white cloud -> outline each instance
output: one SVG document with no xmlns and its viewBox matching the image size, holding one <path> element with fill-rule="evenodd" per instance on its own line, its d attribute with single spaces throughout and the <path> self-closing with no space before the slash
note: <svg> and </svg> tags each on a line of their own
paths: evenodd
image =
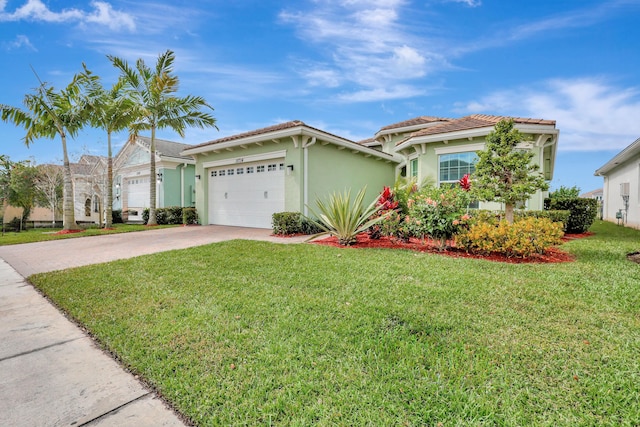
<svg viewBox="0 0 640 427">
<path fill-rule="evenodd" d="M 17 35 L 15 39 L 12 41 L 2 43 L 3 48 L 7 50 L 11 50 L 25 48 L 33 51 L 37 51 L 37 50 L 30 41 L 26 35 Z"/>
<path fill-rule="evenodd" d="M 71 8 L 57 12 L 50 10 L 48 6 L 40 0 L 29 0 L 23 5 L 17 8 L 12 12 L 6 11 L 7 1 L 0 1 L 0 22 L 5 21 L 23 21 L 21 20 L 55 23 L 76 22 L 82 25 L 91 24 L 98 24 L 106 26 L 113 30 L 126 29 L 124 30 L 135 31 L 135 22 L 131 16 L 123 12 L 115 11 L 109 3 L 98 1 L 93 1 L 89 4 L 95 9 L 91 12 L 86 12 L 79 9 Z"/>
<path fill-rule="evenodd" d="M 470 7 L 477 7 L 481 5 L 482 4 L 481 0 L 446 0 L 444 1 L 458 3 L 463 3 Z"/>
<path fill-rule="evenodd" d="M 480 99 L 458 104 L 458 111 L 468 113 L 488 113 L 523 116 L 556 120 L 556 124 L 561 133 L 559 149 L 567 151 L 621 150 L 640 136 L 640 88 L 635 87 L 627 88 L 617 87 L 600 78 L 581 78 L 579 79 L 555 79 L 521 88 L 506 90 L 490 94 Z"/>
<path fill-rule="evenodd" d="M 421 91 L 412 87 L 412 80 L 421 78 L 437 69 L 448 66 L 444 57 L 437 52 L 426 48 L 428 41 L 424 36 L 425 23 L 418 29 L 405 26 L 402 18 L 406 2 L 399 0 L 381 0 L 375 1 L 353 0 L 340 1 L 330 0 L 317 0 L 312 10 L 279 13 L 282 23 L 294 25 L 302 39 L 317 46 L 324 51 L 324 60 L 311 65 L 312 72 L 306 71 L 300 73 L 310 86 L 324 86 L 328 88 L 351 87 L 350 93 L 344 93 L 335 98 L 347 102 L 362 102 L 413 97 L 419 95 Z M 421 33 L 420 37 L 413 33 Z"/>
</svg>

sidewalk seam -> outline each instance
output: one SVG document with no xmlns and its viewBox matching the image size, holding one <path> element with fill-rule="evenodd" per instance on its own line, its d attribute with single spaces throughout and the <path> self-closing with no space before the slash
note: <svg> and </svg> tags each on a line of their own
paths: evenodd
<svg viewBox="0 0 640 427">
<path fill-rule="evenodd" d="M 66 340 L 55 343 L 20 353 L 2 358 L 0 358 L 0 362 L 2 362 L 18 357 L 31 354 L 40 351 L 47 349 L 65 344 L 76 340 L 86 338 L 84 337 L 78 337 Z"/>
<path fill-rule="evenodd" d="M 113 413 L 115 413 L 124 407 L 128 406 L 128 405 L 136 402 L 152 394 L 151 392 L 148 392 L 136 398 L 122 404 L 96 417 L 81 424 L 77 425 L 77 427 L 82 427 L 87 426 L 91 424 L 96 421 L 108 416 Z"/>
</svg>

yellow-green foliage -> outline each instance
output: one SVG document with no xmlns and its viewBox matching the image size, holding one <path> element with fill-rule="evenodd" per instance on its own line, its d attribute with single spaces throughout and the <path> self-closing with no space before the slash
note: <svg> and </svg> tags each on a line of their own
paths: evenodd
<svg viewBox="0 0 640 427">
<path fill-rule="evenodd" d="M 484 254 L 495 253 L 505 254 L 509 257 L 528 257 L 534 254 L 543 254 L 548 248 L 560 244 L 563 233 L 563 227 L 562 223 L 552 221 L 547 218 L 523 218 L 518 220 L 511 225 L 504 221 L 494 224 L 486 222 L 481 222 L 471 225 L 469 229 L 455 236 L 456 247 L 465 248 L 468 252 Z"/>
</svg>

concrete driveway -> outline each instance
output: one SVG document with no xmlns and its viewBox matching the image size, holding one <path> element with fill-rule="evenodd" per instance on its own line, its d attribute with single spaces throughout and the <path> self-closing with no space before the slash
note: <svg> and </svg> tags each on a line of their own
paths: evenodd
<svg viewBox="0 0 640 427">
<path fill-rule="evenodd" d="M 141 232 L 78 238 L 0 247 L 0 349 L 0 426 L 109 426 L 118 427 L 185 426 L 180 416 L 167 407 L 159 397 L 97 346 L 93 339 L 56 309 L 24 279 L 32 274 L 68 268 L 239 238 L 287 243 L 303 242 L 307 237 L 277 238 L 270 235 L 271 230 L 213 226 L 195 226 L 152 230 Z"/>
<path fill-rule="evenodd" d="M 167 228 L 146 231 L 67 239 L 17 245 L 0 246 L 0 256 L 25 278 L 34 274 L 105 262 L 175 249 L 182 249 L 226 240 L 239 239 L 269 241 L 279 243 L 298 243 L 306 240 L 307 236 L 284 238 L 272 236 L 270 229 L 261 229 L 210 225 L 212 226 L 194 226 Z"/>
</svg>

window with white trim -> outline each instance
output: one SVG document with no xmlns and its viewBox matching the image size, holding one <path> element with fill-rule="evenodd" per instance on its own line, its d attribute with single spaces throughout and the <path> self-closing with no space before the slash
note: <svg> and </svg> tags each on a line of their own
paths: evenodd
<svg viewBox="0 0 640 427">
<path fill-rule="evenodd" d="M 451 183 L 459 181 L 465 174 L 472 174 L 475 170 L 475 165 L 478 159 L 476 152 L 463 152 L 461 153 L 441 154 L 439 157 L 439 183 Z"/>
<path fill-rule="evenodd" d="M 265 166 L 263 165 L 259 165 L 261 166 L 257 166 L 256 169 L 257 173 L 260 173 L 265 171 Z"/>
<path fill-rule="evenodd" d="M 267 169 L 269 172 L 277 170 L 276 169 L 276 164 L 269 164 Z"/>
<path fill-rule="evenodd" d="M 246 173 L 249 174 L 255 173 L 254 172 L 254 167 L 252 166 L 248 166 L 246 169 Z"/>
<path fill-rule="evenodd" d="M 439 173 L 439 186 L 452 186 L 457 185 L 459 180 L 465 175 L 467 174 L 471 175 L 475 170 L 475 164 L 477 163 L 478 159 L 476 152 L 463 152 L 459 153 L 440 154 L 438 167 Z M 478 201 L 472 201 L 469 206 L 471 208 L 478 208 L 479 204 Z"/>
<path fill-rule="evenodd" d="M 219 172 L 219 176 L 224 176 L 226 175 L 226 171 L 224 170 L 220 170 Z"/>
<path fill-rule="evenodd" d="M 234 175 L 234 169 L 228 169 L 227 171 L 227 175 L 229 176 Z"/>
<path fill-rule="evenodd" d="M 245 174 L 244 173 L 244 168 L 237 168 L 236 170 L 236 174 L 239 175 Z"/>
<path fill-rule="evenodd" d="M 216 177 L 217 175 L 217 171 L 213 170 L 215 171 L 211 171 L 211 177 Z"/>
<path fill-rule="evenodd" d="M 410 177 L 418 177 L 418 158 L 415 158 L 410 160 Z"/>
</svg>

